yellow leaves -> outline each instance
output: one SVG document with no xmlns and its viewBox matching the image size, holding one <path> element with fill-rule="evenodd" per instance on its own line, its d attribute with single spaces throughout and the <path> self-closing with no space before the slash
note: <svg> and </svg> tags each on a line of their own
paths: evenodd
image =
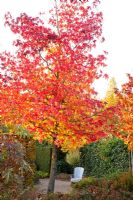
<svg viewBox="0 0 133 200">
<path fill-rule="evenodd" d="M 66 155 L 66 162 L 69 164 L 74 166 L 78 165 L 78 164 L 80 160 L 80 153 L 79 149 L 74 149 L 76 150 L 70 150 Z"/>
<path fill-rule="evenodd" d="M 52 43 L 53 44 L 49 44 L 49 49 L 50 53 L 53 53 L 51 54 L 58 52 L 59 50 L 59 46 L 56 45 Z"/>
<path fill-rule="evenodd" d="M 132 90 L 133 82 L 133 78 L 129 76 L 129 82 L 128 82 L 122 86 L 122 91 L 117 93 L 118 97 L 118 106 L 120 107 L 119 122 L 119 127 L 120 137 L 124 142 L 124 143 L 128 145 L 129 150 L 133 150 L 133 95 Z M 125 134 L 123 138 L 122 132 L 123 133 Z"/>
<path fill-rule="evenodd" d="M 56 43 L 57 44 L 53 43 L 49 43 L 47 50 L 48 54 L 55 54 L 61 51 L 61 45 L 60 45 Z"/>
<path fill-rule="evenodd" d="M 50 132 L 45 132 L 39 133 L 41 132 L 36 131 L 33 137 L 35 141 L 36 140 L 41 142 L 45 140 L 49 143 L 52 144 L 53 142 L 53 138 L 50 134 Z"/>
<path fill-rule="evenodd" d="M 127 137 L 124 141 L 124 143 L 128 145 L 128 149 L 131 150 L 133 150 L 133 132 L 129 134 L 128 135 Z"/>
<path fill-rule="evenodd" d="M 113 106 L 115 106 L 117 103 L 117 97 L 115 93 L 116 85 L 115 79 L 113 78 L 112 78 L 109 83 L 108 89 L 106 95 L 106 96 L 104 100 L 106 102 L 106 106 L 105 107 L 107 108 Z"/>
<path fill-rule="evenodd" d="M 36 129 L 33 137 L 34 137 L 35 140 L 41 141 L 46 140 L 47 142 L 52 144 L 53 142 L 54 141 L 56 145 L 62 149 L 64 151 L 73 150 L 81 147 L 86 144 L 87 144 L 87 140 L 85 136 L 80 136 L 82 137 L 77 136 L 68 129 L 66 127 L 64 123 L 59 121 L 58 126 L 56 126 L 57 123 L 55 119 L 55 125 L 51 126 L 48 126 L 48 123 L 42 132 L 37 128 Z M 40 121 L 39 120 L 35 126 L 40 125 Z M 55 139 L 54 137 L 53 135 L 55 135 Z M 43 122 L 42 125 L 43 127 Z"/>
<path fill-rule="evenodd" d="M 66 152 L 66 151 L 70 150 L 74 150 L 83 146 L 88 143 L 87 142 L 87 141 L 85 137 L 83 136 L 79 139 L 78 137 L 70 132 L 69 133 L 62 136 L 58 135 L 57 140 L 57 141 L 61 141 L 62 142 L 61 147 L 62 150 Z"/>
</svg>

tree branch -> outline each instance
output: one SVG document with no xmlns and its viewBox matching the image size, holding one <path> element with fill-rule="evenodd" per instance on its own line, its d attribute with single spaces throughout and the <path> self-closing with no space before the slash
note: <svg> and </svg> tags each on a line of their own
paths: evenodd
<svg viewBox="0 0 133 200">
<path fill-rule="evenodd" d="M 55 0 L 55 4 L 56 14 L 56 23 L 58 35 L 60 36 L 59 24 L 59 20 L 58 11 L 57 0 Z"/>
</svg>

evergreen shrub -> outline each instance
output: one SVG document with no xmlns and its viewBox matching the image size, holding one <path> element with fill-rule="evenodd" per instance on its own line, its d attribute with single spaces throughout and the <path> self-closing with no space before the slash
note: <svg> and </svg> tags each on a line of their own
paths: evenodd
<svg viewBox="0 0 133 200">
<path fill-rule="evenodd" d="M 50 145 L 45 144 L 47 143 L 42 143 L 42 144 L 38 142 L 36 142 L 36 161 L 35 161 L 36 163 L 37 171 L 42 171 L 49 174 L 50 169 L 51 157 L 51 149 Z"/>
<path fill-rule="evenodd" d="M 81 149 L 81 161 L 82 165 L 85 169 L 85 174 L 88 176 L 102 177 L 116 172 L 122 172 L 127 171 L 129 166 L 128 155 L 128 150 L 126 145 L 120 140 L 116 138 L 109 138 L 90 144 L 91 145 L 87 145 Z"/>
</svg>

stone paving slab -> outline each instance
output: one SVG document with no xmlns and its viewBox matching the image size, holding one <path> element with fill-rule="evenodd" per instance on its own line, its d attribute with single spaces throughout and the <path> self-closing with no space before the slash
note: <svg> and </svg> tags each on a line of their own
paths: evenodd
<svg viewBox="0 0 133 200">
<path fill-rule="evenodd" d="M 70 181 L 56 180 L 55 183 L 55 188 L 54 192 L 69 193 L 71 190 L 71 183 Z M 45 194 L 47 191 L 47 190 L 49 179 L 39 179 L 39 184 L 38 182 L 35 186 L 35 189 L 40 193 L 41 193 Z"/>
</svg>

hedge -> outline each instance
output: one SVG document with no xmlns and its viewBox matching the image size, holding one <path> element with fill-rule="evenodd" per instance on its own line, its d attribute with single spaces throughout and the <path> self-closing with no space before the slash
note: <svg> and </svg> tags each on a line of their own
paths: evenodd
<svg viewBox="0 0 133 200">
<path fill-rule="evenodd" d="M 39 142 L 36 142 L 36 166 L 38 171 L 42 171 L 48 173 L 48 175 L 50 170 L 51 154 L 51 149 L 50 145 L 48 145 L 45 143 L 40 144 Z"/>
<path fill-rule="evenodd" d="M 116 172 L 120 172 L 127 171 L 129 166 L 128 156 L 128 152 L 127 147 L 122 141 L 116 138 L 108 138 L 110 139 L 105 139 L 98 142 L 87 145 L 81 149 L 81 159 L 80 161 L 85 170 L 86 175 L 89 176 L 102 177 Z"/>
</svg>

